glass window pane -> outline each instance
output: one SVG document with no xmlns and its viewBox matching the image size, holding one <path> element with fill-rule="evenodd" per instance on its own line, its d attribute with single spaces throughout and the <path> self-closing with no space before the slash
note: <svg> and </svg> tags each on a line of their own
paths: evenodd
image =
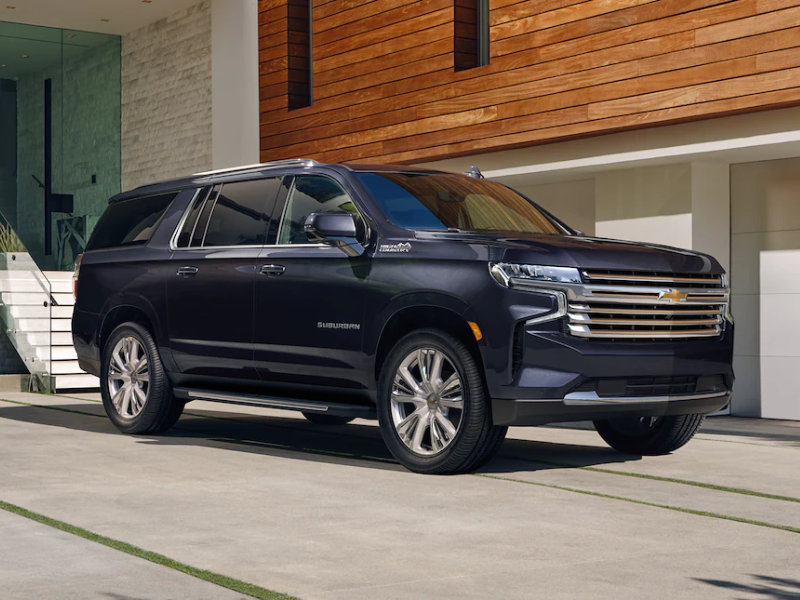
<svg viewBox="0 0 800 600">
<path fill-rule="evenodd" d="M 271 178 L 224 184 L 218 196 L 209 221 L 203 246 L 224 246 L 261 245 L 265 243 L 267 228 L 281 179 L 277 178 Z"/>
<path fill-rule="evenodd" d="M 207 187 L 199 190 L 192 206 L 179 235 L 176 244 L 177 247 L 188 247 L 193 233 L 198 221 L 198 217 L 210 190 L 211 188 Z"/>
<path fill-rule="evenodd" d="M 309 214 L 316 212 L 345 212 L 358 216 L 358 213 L 351 199 L 334 180 L 322 176 L 300 176 L 295 179 L 295 183 L 290 193 L 280 229 L 279 244 L 305 244 L 309 243 L 304 227 L 305 221 Z"/>
<path fill-rule="evenodd" d="M 492 231 L 561 234 L 568 233 L 534 204 L 518 193 L 502 185 L 489 181 L 451 174 L 382 172 L 378 173 L 359 173 L 360 179 L 388 219 L 396 225 L 409 229 L 456 229 L 468 231 Z"/>
<path fill-rule="evenodd" d="M 100 219 L 97 227 L 88 244 L 87 249 L 92 250 L 104 248 L 147 243 L 154 232 L 164 213 L 177 194 L 173 193 L 134 199 L 111 203 Z"/>
</svg>

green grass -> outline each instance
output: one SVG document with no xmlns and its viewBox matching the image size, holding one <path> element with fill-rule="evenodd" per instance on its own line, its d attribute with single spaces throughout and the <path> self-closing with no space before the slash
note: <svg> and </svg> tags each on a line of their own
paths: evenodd
<svg viewBox="0 0 800 600">
<path fill-rule="evenodd" d="M 210 583 L 220 586 L 251 597 L 263 600 L 297 600 L 294 597 L 269 590 L 262 587 L 204 569 L 200 569 L 154 552 L 143 549 L 128 543 L 104 536 L 59 520 L 51 518 L 4 501 L 0 500 L 0 509 L 48 526 L 125 553 L 171 569 Z"/>
<path fill-rule="evenodd" d="M 558 485 L 527 481 L 495 475 L 475 472 L 474 476 L 541 487 L 619 501 L 646 506 L 658 508 L 689 514 L 737 522 L 795 533 L 800 533 L 800 528 L 761 521 L 706 511 L 692 509 L 630 498 Z"/>
</svg>

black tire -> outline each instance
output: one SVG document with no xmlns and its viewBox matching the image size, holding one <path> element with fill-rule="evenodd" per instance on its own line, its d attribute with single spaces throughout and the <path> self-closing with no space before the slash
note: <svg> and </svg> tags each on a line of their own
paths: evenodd
<svg viewBox="0 0 800 600">
<path fill-rule="evenodd" d="M 354 417 L 347 417 L 322 413 L 302 412 L 302 414 L 310 423 L 317 425 L 341 425 L 346 424 L 354 420 Z"/>
<path fill-rule="evenodd" d="M 654 418 L 648 417 L 636 417 L 594 421 L 595 428 L 599 434 L 612 448 L 625 453 L 643 455 L 660 455 L 669 453 L 685 445 L 695 434 L 700 428 L 705 418 L 703 414 L 690 414 Z"/>
<path fill-rule="evenodd" d="M 171 384 L 162 364 L 156 343 L 148 330 L 140 324 L 133 322 L 127 322 L 116 327 L 107 340 L 102 350 L 100 387 L 104 408 L 110 420 L 120 431 L 130 434 L 155 434 L 164 432 L 173 426 L 182 413 L 185 403 L 173 396 Z M 131 339 L 135 341 L 146 360 L 146 371 L 148 378 L 146 386 L 140 373 L 136 379 L 128 375 L 126 381 L 122 376 L 111 381 L 109 377 L 114 353 L 119 344 L 130 343 Z M 125 389 L 118 408 L 112 398 L 123 385 L 127 385 L 130 392 L 127 408 L 124 402 Z M 144 394 L 144 399 L 138 411 L 132 406 L 133 398 L 139 398 L 131 386 L 137 386 Z M 116 361 L 113 374 L 121 374 L 123 370 Z M 123 345 L 120 351 L 121 361 L 125 362 Z"/>
<path fill-rule="evenodd" d="M 400 340 L 389 354 L 382 367 L 378 385 L 378 417 L 382 436 L 390 452 L 405 467 L 414 472 L 430 474 L 452 474 L 468 472 L 488 462 L 498 450 L 507 431 L 507 427 L 496 427 L 492 424 L 490 404 L 478 363 L 467 347 L 455 337 L 438 330 L 426 329 L 412 332 Z M 438 391 L 433 386 L 429 391 L 430 401 L 416 398 L 414 402 L 392 402 L 393 388 L 397 388 L 398 367 L 419 352 L 436 357 L 439 352 L 447 361 L 439 359 Z M 415 421 L 414 432 L 419 427 L 427 428 L 427 448 L 420 446 L 420 452 L 413 451 L 411 440 L 404 442 L 396 423 L 406 420 L 417 411 L 431 411 Z M 457 373 L 459 395 L 443 400 L 447 392 L 443 380 L 446 373 L 450 382 Z M 453 427 L 456 433 L 450 434 L 437 422 L 437 410 Z M 425 380 L 419 361 L 412 367 L 420 378 L 419 383 Z M 405 428 L 407 437 L 412 437 L 409 428 Z M 432 421 L 423 426 L 424 418 Z M 441 448 L 443 436 L 448 437 Z M 438 402 L 450 402 L 448 407 Z M 456 427 L 449 417 L 458 422 Z"/>
</svg>

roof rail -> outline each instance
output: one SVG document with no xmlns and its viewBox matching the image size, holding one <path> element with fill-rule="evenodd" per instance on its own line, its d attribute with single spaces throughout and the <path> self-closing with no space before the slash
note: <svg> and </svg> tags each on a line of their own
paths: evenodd
<svg viewBox="0 0 800 600">
<path fill-rule="evenodd" d="M 238 171 L 259 170 L 257 169 L 284 166 L 290 166 L 294 165 L 303 166 L 314 166 L 320 164 L 312 159 L 296 158 L 292 159 L 281 160 L 227 168 L 195 173 L 192 176 L 206 176 Z"/>
</svg>

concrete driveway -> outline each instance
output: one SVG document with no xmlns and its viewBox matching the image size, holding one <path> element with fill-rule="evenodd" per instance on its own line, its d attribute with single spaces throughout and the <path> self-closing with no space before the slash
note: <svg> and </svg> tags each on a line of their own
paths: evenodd
<svg viewBox="0 0 800 600">
<path fill-rule="evenodd" d="M 689 598 L 800 599 L 800 424 L 714 417 L 689 445 L 670 456 L 647 458 L 618 454 L 607 447 L 593 431 L 557 427 L 512 429 L 498 459 L 475 475 L 440 477 L 414 475 L 395 464 L 381 443 L 376 424 L 362 420 L 342 427 L 312 426 L 295 414 L 193 402 L 172 433 L 161 437 L 128 437 L 115 432 L 95 396 L 74 397 L 3 393 L 0 403 L 0 482 L 0 509 L 0 598 L 241 598 L 245 595 L 44 524 L 19 515 L 21 509 L 235 580 L 306 599 L 465 598 Z"/>
</svg>

